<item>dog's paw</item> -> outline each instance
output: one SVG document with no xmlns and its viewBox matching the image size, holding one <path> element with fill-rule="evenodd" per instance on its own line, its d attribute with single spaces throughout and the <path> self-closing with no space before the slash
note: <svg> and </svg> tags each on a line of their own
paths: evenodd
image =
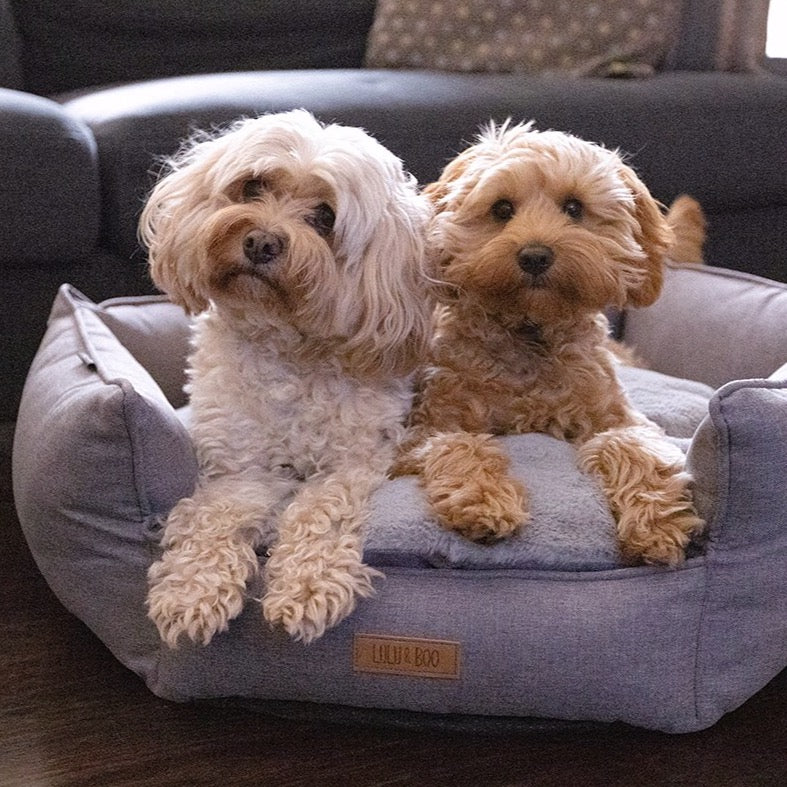
<svg viewBox="0 0 787 787">
<path fill-rule="evenodd" d="M 521 483 L 508 475 L 509 460 L 501 445 L 489 436 L 464 433 L 446 433 L 432 438 L 425 444 L 422 481 L 428 502 L 442 527 L 459 533 L 473 541 L 490 542 L 511 536 L 529 521 L 527 492 Z"/>
<path fill-rule="evenodd" d="M 266 569 L 267 581 L 266 592 L 261 602 L 263 615 L 272 625 L 280 625 L 294 639 L 307 644 L 323 635 L 326 630 L 336 625 L 354 610 L 358 598 L 368 597 L 374 593 L 372 581 L 383 574 L 363 564 L 357 549 L 340 544 L 323 547 L 311 554 L 304 554 L 302 550 L 279 545 L 273 550 Z"/>
<path fill-rule="evenodd" d="M 442 527 L 459 533 L 468 539 L 476 542 L 489 543 L 512 536 L 529 521 L 530 516 L 526 508 L 526 493 L 523 486 L 513 479 L 498 478 L 492 488 L 474 482 L 470 479 L 460 487 L 451 489 L 444 487 L 437 491 L 432 489 L 429 498 L 433 511 Z"/>
<path fill-rule="evenodd" d="M 618 520 L 618 541 L 622 556 L 628 562 L 676 566 L 684 561 L 686 548 L 694 535 L 701 533 L 705 523 L 695 512 L 690 504 L 684 500 L 682 507 L 669 510 L 660 510 L 648 500 L 643 506 L 632 505 L 622 512 Z"/>
<path fill-rule="evenodd" d="M 152 565 L 149 571 L 149 590 L 147 600 L 148 616 L 155 624 L 163 641 L 171 648 L 176 648 L 179 640 L 183 634 L 196 643 L 207 645 L 215 634 L 227 630 L 230 621 L 240 613 L 243 607 L 246 581 L 248 572 L 240 569 L 238 564 L 222 567 L 211 561 L 205 563 L 177 558 L 172 552 L 167 552 L 162 560 Z"/>
<path fill-rule="evenodd" d="M 583 471 L 595 473 L 601 482 L 617 524 L 617 538 L 621 554 L 627 562 L 678 565 L 684 560 L 686 548 L 693 537 L 701 533 L 705 524 L 692 506 L 690 488 L 691 479 L 684 469 L 684 457 L 680 449 L 665 440 L 659 429 L 647 425 L 612 430 L 598 434 L 578 449 L 579 465 Z"/>
</svg>

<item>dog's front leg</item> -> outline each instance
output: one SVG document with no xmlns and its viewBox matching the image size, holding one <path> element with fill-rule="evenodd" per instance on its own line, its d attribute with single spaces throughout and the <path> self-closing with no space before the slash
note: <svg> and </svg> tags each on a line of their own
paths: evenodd
<svg viewBox="0 0 787 787">
<path fill-rule="evenodd" d="M 686 547 L 692 536 L 700 532 L 704 524 L 691 503 L 690 476 L 684 469 L 685 459 L 680 449 L 668 442 L 656 424 L 644 423 L 612 429 L 596 435 L 579 447 L 578 458 L 581 469 L 598 475 L 617 522 L 617 536 L 622 555 L 627 560 L 676 565 L 683 560 Z"/>
<path fill-rule="evenodd" d="M 162 538 L 163 555 L 149 569 L 148 615 L 155 623 L 163 640 L 173 649 L 183 633 L 193 641 L 207 645 L 215 634 L 227 630 L 229 621 L 239 614 L 243 606 L 246 584 L 259 566 L 254 549 L 266 526 L 270 526 L 271 513 L 291 486 L 275 480 L 220 478 L 202 481 L 191 497 L 180 500 L 168 515 Z"/>
<path fill-rule="evenodd" d="M 266 590 L 262 603 L 264 617 L 272 624 L 279 624 L 295 639 L 307 643 L 321 636 L 326 629 L 335 625 L 352 612 L 359 597 L 369 597 L 373 592 L 372 579 L 383 574 L 363 564 L 363 533 L 368 514 L 368 498 L 384 477 L 382 473 L 365 472 L 357 470 L 334 474 L 307 482 L 282 514 L 278 529 L 278 540 L 271 549 L 265 568 Z"/>
<path fill-rule="evenodd" d="M 439 432 L 426 437 L 420 445 L 410 449 L 405 458 L 397 461 L 397 469 L 418 473 L 428 504 L 442 527 L 458 532 L 472 541 L 485 542 L 494 541 L 511 535 L 530 520 L 527 491 L 521 483 L 509 474 L 510 461 L 502 445 L 489 434 L 475 434 L 467 432 Z"/>
</svg>

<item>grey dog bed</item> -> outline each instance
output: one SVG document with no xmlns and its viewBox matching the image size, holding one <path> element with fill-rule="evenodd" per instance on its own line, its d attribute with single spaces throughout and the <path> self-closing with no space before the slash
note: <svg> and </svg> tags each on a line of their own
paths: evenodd
<svg viewBox="0 0 787 787">
<path fill-rule="evenodd" d="M 787 367 L 773 374 L 787 359 L 787 286 L 711 268 L 671 268 L 664 294 L 655 306 L 625 314 L 625 337 L 656 370 L 622 369 L 620 374 L 633 401 L 687 451 L 699 510 L 709 523 L 707 535 L 679 569 L 622 566 L 615 544 L 612 519 L 596 483 L 576 470 L 573 447 L 540 434 L 505 438 L 516 472 L 531 489 L 533 521 L 520 535 L 492 546 L 473 544 L 431 523 L 414 478 L 390 480 L 375 495 L 364 558 L 384 572 L 373 597 L 360 603 L 354 614 L 308 647 L 267 626 L 254 599 L 263 595 L 259 578 L 250 585 L 244 613 L 206 647 L 185 643 L 175 650 L 166 649 L 145 613 L 146 570 L 157 557 L 161 518 L 193 487 L 198 469 L 184 422 L 189 413 L 182 391 L 189 326 L 181 310 L 159 297 L 118 299 L 95 305 L 65 284 L 54 303 L 47 332 L 29 374 L 18 419 L 14 455 L 14 490 L 20 521 L 40 570 L 60 600 L 159 696 L 178 701 L 227 698 L 274 703 L 306 702 L 347 708 L 451 715 L 624 722 L 677 733 L 705 728 L 750 697 L 787 664 Z"/>
</svg>

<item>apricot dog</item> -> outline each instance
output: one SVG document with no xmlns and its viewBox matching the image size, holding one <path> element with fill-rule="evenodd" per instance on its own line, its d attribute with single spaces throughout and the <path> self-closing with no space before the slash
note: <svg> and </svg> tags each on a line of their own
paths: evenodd
<svg viewBox="0 0 787 787">
<path fill-rule="evenodd" d="M 617 359 L 604 310 L 608 307 L 644 307 L 654 302 L 661 290 L 664 258 L 674 239 L 670 226 L 644 184 L 616 152 L 563 133 L 534 131 L 530 125 L 491 126 L 476 143 L 448 165 L 439 180 L 426 189 L 436 208 L 430 236 L 444 288 L 436 315 L 429 362 L 422 373 L 411 418 L 411 435 L 399 458 L 396 473 L 418 473 L 434 513 L 441 524 L 476 541 L 508 537 L 529 520 L 527 490 L 508 473 L 509 459 L 494 435 L 539 432 L 576 444 L 579 468 L 598 476 L 617 524 L 617 536 L 623 557 L 630 562 L 676 564 L 683 559 L 686 545 L 703 524 L 693 508 L 683 454 L 629 402 L 616 376 Z"/>
</svg>

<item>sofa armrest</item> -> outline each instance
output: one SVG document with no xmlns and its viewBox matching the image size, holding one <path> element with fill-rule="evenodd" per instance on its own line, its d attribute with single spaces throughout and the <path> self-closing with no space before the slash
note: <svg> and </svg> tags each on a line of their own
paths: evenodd
<svg viewBox="0 0 787 787">
<path fill-rule="evenodd" d="M 19 60 L 19 40 L 9 0 L 0 0 L 0 87 L 16 89 L 22 89 L 22 78 Z"/>
<path fill-rule="evenodd" d="M 97 242 L 101 209 L 97 152 L 92 132 L 85 124 L 53 101 L 14 90 L 0 89 L 0 184 L 0 263 L 56 263 L 63 259 L 74 259 L 92 250 Z"/>
<path fill-rule="evenodd" d="M 651 368 L 666 374 L 701 381 L 716 388 L 732 380 L 766 378 L 787 361 L 787 285 L 747 274 L 709 266 L 671 266 L 667 267 L 664 290 L 655 304 L 645 309 L 631 309 L 625 313 L 623 339 Z"/>
</svg>

